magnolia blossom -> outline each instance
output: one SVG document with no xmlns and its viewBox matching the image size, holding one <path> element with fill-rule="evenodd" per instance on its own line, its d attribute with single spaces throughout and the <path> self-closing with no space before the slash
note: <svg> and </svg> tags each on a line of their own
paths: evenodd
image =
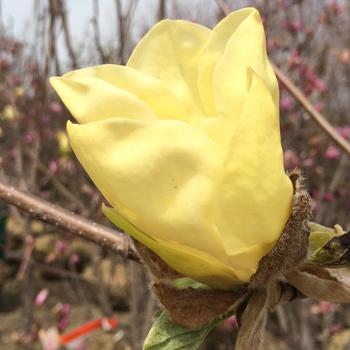
<svg viewBox="0 0 350 350">
<path fill-rule="evenodd" d="M 264 30 L 258 11 L 251 7 L 231 13 L 211 30 L 198 24 L 180 20 L 164 20 L 156 24 L 136 46 L 126 66 L 104 65 L 77 70 L 51 79 L 51 83 L 78 123 L 68 122 L 67 130 L 73 151 L 109 204 L 103 210 L 113 223 L 147 246 L 180 273 L 216 288 L 229 289 L 240 283 L 246 283 L 257 269 L 259 261 L 276 243 L 290 215 L 293 190 L 291 182 L 284 170 L 279 125 L 279 92 L 276 78 L 267 56 Z"/>
</svg>

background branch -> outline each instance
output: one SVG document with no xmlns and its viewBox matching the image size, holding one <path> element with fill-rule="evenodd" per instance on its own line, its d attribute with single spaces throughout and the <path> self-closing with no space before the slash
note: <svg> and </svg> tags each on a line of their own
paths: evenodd
<svg viewBox="0 0 350 350">
<path fill-rule="evenodd" d="M 80 216 L 50 203 L 31 194 L 16 189 L 0 181 L 0 199 L 11 205 L 13 205 L 27 212 L 32 216 L 81 237 L 89 240 L 99 245 L 117 252 L 130 259 L 138 260 L 137 254 L 131 245 L 131 242 L 127 236 L 120 232 L 115 230 L 88 220 Z"/>
</svg>

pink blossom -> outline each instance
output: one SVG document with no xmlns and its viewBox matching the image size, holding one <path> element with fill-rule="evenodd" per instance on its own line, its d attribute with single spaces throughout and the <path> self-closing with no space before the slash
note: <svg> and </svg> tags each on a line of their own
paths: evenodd
<svg viewBox="0 0 350 350">
<path fill-rule="evenodd" d="M 37 306 L 40 306 L 44 304 L 47 299 L 48 295 L 49 295 L 49 290 L 47 288 L 43 288 L 45 289 L 40 290 L 38 294 L 36 296 L 34 304 Z"/>
<path fill-rule="evenodd" d="M 322 112 L 324 110 L 325 106 L 326 105 L 322 102 L 319 102 L 314 105 L 315 109 L 319 112 Z"/>
<path fill-rule="evenodd" d="M 337 130 L 342 137 L 346 138 L 350 138 L 350 126 L 344 126 L 342 127 L 338 127 Z"/>
<path fill-rule="evenodd" d="M 0 57 L 0 69 L 3 70 L 7 69 L 9 65 L 8 61 L 3 57 Z"/>
<path fill-rule="evenodd" d="M 49 124 L 50 122 L 50 116 L 46 114 L 42 116 L 42 122 L 45 124 Z"/>
<path fill-rule="evenodd" d="M 335 198 L 334 197 L 333 193 L 329 192 L 325 192 L 323 195 L 323 199 L 326 201 L 331 201 Z"/>
<path fill-rule="evenodd" d="M 58 254 L 62 255 L 66 252 L 68 244 L 67 245 L 67 241 L 63 240 L 59 240 L 56 245 L 56 250 L 58 253 Z"/>
<path fill-rule="evenodd" d="M 302 23 L 301 19 L 297 19 L 293 21 L 292 26 L 295 32 L 298 32 L 302 30 L 303 26 L 303 21 Z"/>
<path fill-rule="evenodd" d="M 324 301 L 319 302 L 319 303 L 312 305 L 311 309 L 311 313 L 315 315 L 326 315 L 336 310 L 336 305 L 332 303 Z"/>
<path fill-rule="evenodd" d="M 315 162 L 314 158 L 309 157 L 307 158 L 302 161 L 302 165 L 305 167 L 311 167 L 313 166 Z"/>
<path fill-rule="evenodd" d="M 338 147 L 336 147 L 332 145 L 330 145 L 327 149 L 325 155 L 326 159 L 330 160 L 339 159 L 341 155 L 341 152 Z"/>
<path fill-rule="evenodd" d="M 75 264 L 79 263 L 80 259 L 80 256 L 77 254 L 73 254 L 71 255 L 69 260 L 72 265 L 77 265 Z"/>
<path fill-rule="evenodd" d="M 342 11 L 343 9 L 339 4 L 337 0 L 333 0 L 331 4 L 330 4 L 328 8 L 331 13 L 335 16 L 339 15 Z"/>
<path fill-rule="evenodd" d="M 49 106 L 49 108 L 51 112 L 58 113 L 62 111 L 61 105 L 60 104 L 56 102 L 52 102 Z"/>
<path fill-rule="evenodd" d="M 67 328 L 69 324 L 70 317 L 71 305 L 66 303 L 62 303 L 64 304 L 59 304 L 58 309 L 58 319 L 59 317 L 57 328 L 58 326 L 59 331 L 61 332 Z"/>
<path fill-rule="evenodd" d="M 31 131 L 30 131 L 26 133 L 24 137 L 24 142 L 29 145 L 33 143 L 35 136 L 35 134 Z"/>
<path fill-rule="evenodd" d="M 334 325 L 330 325 L 328 329 L 328 332 L 332 335 L 333 335 L 339 332 L 342 328 L 343 327 L 339 324 L 332 324 Z"/>
<path fill-rule="evenodd" d="M 281 110 L 282 112 L 286 112 L 290 111 L 293 107 L 294 106 L 294 102 L 292 98 L 290 96 L 286 95 L 283 95 L 280 104 Z"/>
<path fill-rule="evenodd" d="M 313 82 L 315 88 L 318 92 L 323 93 L 327 91 L 327 87 L 324 81 L 320 79 L 316 78 Z"/>
<path fill-rule="evenodd" d="M 234 315 L 230 317 L 226 320 L 227 325 L 231 326 L 229 327 L 232 328 L 236 328 L 238 323 L 237 324 L 237 319 L 235 315 Z"/>
<path fill-rule="evenodd" d="M 311 207 L 313 212 L 317 212 L 319 210 L 319 206 L 318 202 L 314 199 L 312 197 L 311 202 Z"/>
<path fill-rule="evenodd" d="M 296 167 L 299 166 L 300 162 L 299 158 L 295 152 L 289 149 L 284 152 L 284 163 L 286 168 L 291 169 Z"/>
<path fill-rule="evenodd" d="M 302 62 L 302 60 L 300 54 L 297 50 L 294 50 L 290 55 L 288 62 L 288 66 L 291 68 L 297 66 L 299 66 Z"/>
<path fill-rule="evenodd" d="M 17 157 L 18 155 L 18 150 L 16 148 L 12 148 L 9 153 L 10 159 L 11 157 L 14 161 Z"/>
<path fill-rule="evenodd" d="M 339 54 L 338 59 L 340 63 L 346 65 L 350 63 L 350 50 L 348 49 L 343 49 Z"/>
<path fill-rule="evenodd" d="M 48 167 L 51 173 L 56 174 L 58 170 L 59 166 L 58 167 L 58 162 L 54 160 L 53 160 L 49 162 L 49 166 Z"/>
</svg>

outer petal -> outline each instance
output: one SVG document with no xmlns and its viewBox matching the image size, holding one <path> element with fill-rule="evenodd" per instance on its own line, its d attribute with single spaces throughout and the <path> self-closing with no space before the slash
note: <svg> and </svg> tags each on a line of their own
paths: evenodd
<svg viewBox="0 0 350 350">
<path fill-rule="evenodd" d="M 166 85 L 170 87 L 175 94 L 182 102 L 186 109 L 188 120 L 192 121 L 198 119 L 202 108 L 197 86 L 197 67 L 198 57 L 203 45 L 209 35 L 210 30 L 200 25 L 185 21 L 179 20 L 164 20 L 155 25 L 138 44 L 131 56 L 127 65 L 152 76 L 161 79 Z"/>
<path fill-rule="evenodd" d="M 214 208 L 214 217 L 219 231 L 223 238 L 226 252 L 232 256 L 231 260 L 233 268 L 244 266 L 254 272 L 262 255 L 264 255 L 279 237 L 290 214 L 293 188 L 291 182 L 284 171 L 277 109 L 265 84 L 253 71 L 248 72 L 251 81 L 248 96 L 231 143 L 228 157 L 224 166 L 222 178 L 217 189 Z M 257 245 L 264 247 L 263 251 L 257 248 L 253 254 L 252 247 Z M 245 278 L 249 279 L 250 275 Z"/>
<path fill-rule="evenodd" d="M 122 117 L 134 119 L 149 120 L 156 120 L 157 116 L 139 99 L 135 96 L 126 91 L 114 86 L 103 80 L 94 77 L 78 78 L 68 78 L 64 77 L 54 77 L 50 79 L 52 85 L 66 106 L 70 111 L 76 120 L 81 124 L 116 117 Z"/>
<path fill-rule="evenodd" d="M 119 118 L 81 125 L 68 123 L 68 133 L 72 147 L 79 160 L 102 193 L 107 199 L 125 218 L 148 234 L 160 239 L 189 246 L 226 260 L 220 235 L 213 229 L 211 211 L 212 196 L 220 161 L 215 145 L 204 133 L 184 122 L 172 120 L 162 120 L 150 123 Z"/>
<path fill-rule="evenodd" d="M 61 78 L 53 78 L 51 82 L 63 100 L 80 122 L 92 121 L 111 117 L 127 117 L 147 120 L 150 113 L 149 109 L 145 111 L 145 103 L 159 118 L 164 118 L 183 119 L 186 113 L 185 110 L 177 98 L 161 80 L 148 76 L 129 67 L 108 64 L 79 69 L 66 74 Z"/>
<path fill-rule="evenodd" d="M 231 14 L 227 16 L 214 27 L 209 36 L 208 39 L 204 45 L 198 63 L 198 87 L 207 115 L 212 116 L 216 115 L 217 113 L 214 97 L 213 84 L 213 79 L 214 69 L 219 60 L 224 54 L 225 48 L 230 38 L 245 19 L 256 10 L 252 8 L 245 8 L 240 10 L 232 12 Z"/>
<path fill-rule="evenodd" d="M 196 280 L 218 289 L 230 289 L 240 283 L 231 267 L 224 264 L 212 256 L 203 252 L 177 243 L 161 240 L 142 232 L 124 218 L 114 209 L 103 206 L 102 209 L 106 216 L 117 226 L 142 243 L 147 246 L 162 258 L 167 263 L 179 272 Z"/>
<path fill-rule="evenodd" d="M 213 82 L 214 98 L 217 110 L 221 114 L 233 118 L 238 118 L 244 104 L 249 83 L 248 80 L 247 68 L 250 67 L 261 77 L 270 91 L 276 106 L 278 105 L 278 99 L 279 93 L 277 80 L 269 62 L 266 52 L 265 34 L 258 10 L 252 9 L 247 9 L 241 11 L 235 12 L 219 23 L 216 29 L 214 29 L 211 40 L 225 41 L 230 25 L 235 29 L 232 35 L 227 42 L 223 55 L 218 61 L 214 69 Z"/>
</svg>

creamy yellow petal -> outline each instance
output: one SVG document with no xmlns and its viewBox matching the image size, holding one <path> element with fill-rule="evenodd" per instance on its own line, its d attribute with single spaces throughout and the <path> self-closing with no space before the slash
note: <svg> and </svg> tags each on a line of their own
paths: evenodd
<svg viewBox="0 0 350 350">
<path fill-rule="evenodd" d="M 199 54 L 210 32 L 210 30 L 200 25 L 185 21 L 179 20 L 163 20 L 155 25 L 138 44 L 132 54 L 127 65 L 161 80 L 168 86 L 181 101 L 185 107 L 188 120 L 192 121 L 199 118 L 202 110 L 201 100 L 199 96 L 197 85 L 197 63 Z"/>
<path fill-rule="evenodd" d="M 226 259 L 220 235 L 213 229 L 211 218 L 211 205 L 214 186 L 221 161 L 215 145 L 204 133 L 184 122 L 173 120 L 160 120 L 156 122 L 144 122 L 119 118 L 115 118 L 82 125 L 68 123 L 68 133 L 72 147 L 80 162 L 111 205 L 136 226 L 153 236 L 174 243 L 180 243 L 209 253 L 222 259 Z"/>
<path fill-rule="evenodd" d="M 231 119 L 221 116 L 216 117 L 205 117 L 200 119 L 196 121 L 193 125 L 201 130 L 209 136 L 217 146 L 217 147 L 221 148 L 220 155 L 224 159 L 234 131 L 237 124 Z"/>
<path fill-rule="evenodd" d="M 258 244 L 265 245 L 266 250 L 278 239 L 290 214 L 293 189 L 291 182 L 284 171 L 278 116 L 275 104 L 264 82 L 254 72 L 248 71 L 251 82 L 247 99 L 230 146 L 229 154 L 223 169 L 222 179 L 219 183 L 216 193 L 214 213 L 215 221 L 219 231 L 223 238 L 226 251 L 228 255 L 242 254 L 248 248 Z M 260 253 L 253 254 L 248 251 L 246 259 L 251 262 L 252 269 L 257 267 L 257 263 L 261 257 Z M 237 261 L 232 261 L 233 267 L 239 267 L 242 261 L 238 258 Z"/>
<path fill-rule="evenodd" d="M 219 32 L 230 29 L 226 27 L 237 25 L 234 32 L 227 42 L 223 55 L 218 61 L 214 69 L 213 82 L 214 99 L 217 110 L 221 114 L 231 118 L 238 118 L 244 104 L 248 89 L 249 84 L 248 79 L 247 68 L 250 67 L 261 77 L 269 89 L 274 101 L 275 105 L 278 106 L 279 93 L 277 80 L 269 62 L 266 52 L 265 33 L 258 11 L 254 9 L 248 9 L 238 13 L 234 12 L 222 23 L 218 24 Z M 243 20 L 244 15 L 248 15 Z"/>
<path fill-rule="evenodd" d="M 70 72 L 64 75 L 63 78 L 74 81 L 89 78 L 94 78 L 118 88 L 125 90 L 135 96 L 146 104 L 158 117 L 162 118 L 183 119 L 186 114 L 185 109 L 177 98 L 165 83 L 160 80 L 140 72 L 132 68 L 119 65 L 105 64 L 81 69 Z M 116 100 L 115 103 L 116 105 L 124 102 Z M 117 116 L 121 116 L 119 110 Z M 99 115 L 95 118 L 101 118 Z"/>
<path fill-rule="evenodd" d="M 104 80 L 94 77 L 76 77 L 72 74 L 73 77 L 51 77 L 50 82 L 66 106 L 78 122 L 83 124 L 115 117 L 120 117 L 143 120 L 156 120 L 157 116 L 144 102 L 134 95 Z"/>
<path fill-rule="evenodd" d="M 240 251 L 235 252 L 235 254 L 229 256 L 229 263 L 231 267 L 235 272 L 239 280 L 244 282 L 248 282 L 253 274 L 257 271 L 259 260 L 269 252 L 272 248 L 274 244 L 263 244 L 259 243 L 254 245 L 245 247 Z"/>
<path fill-rule="evenodd" d="M 207 116 L 213 116 L 217 114 L 214 98 L 213 81 L 214 68 L 219 60 L 224 54 L 225 48 L 230 38 L 239 26 L 250 14 L 257 10 L 250 8 L 245 8 L 234 12 L 233 12 L 222 20 L 214 27 L 209 36 L 208 39 L 204 45 L 198 61 L 198 87 Z M 249 43 L 245 43 L 245 45 L 249 45 Z"/>
<path fill-rule="evenodd" d="M 217 289 L 230 289 L 240 284 L 233 270 L 228 266 L 223 264 L 215 258 L 201 251 L 185 246 L 181 244 L 162 240 L 149 235 L 142 232 L 124 218 L 114 209 L 103 206 L 102 209 L 111 222 L 134 238 L 142 243 L 152 250 L 177 271 L 182 274 Z"/>
</svg>

